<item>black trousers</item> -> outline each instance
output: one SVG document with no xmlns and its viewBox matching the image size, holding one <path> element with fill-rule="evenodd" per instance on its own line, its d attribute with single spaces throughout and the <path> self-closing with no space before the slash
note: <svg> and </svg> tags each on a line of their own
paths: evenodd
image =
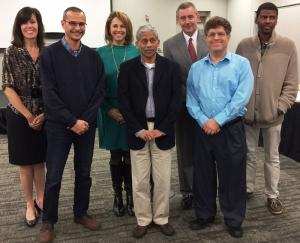
<svg viewBox="0 0 300 243">
<path fill-rule="evenodd" d="M 53 224 L 57 223 L 58 217 L 58 204 L 62 178 L 65 166 L 71 146 L 73 143 L 74 153 L 74 163 L 75 179 L 73 212 L 75 217 L 80 217 L 86 215 L 89 205 L 91 181 L 90 173 L 93 154 L 95 135 L 95 126 L 90 128 L 86 133 L 80 136 L 65 128 L 64 125 L 47 122 L 45 127 L 46 127 L 48 147 L 47 146 L 46 164 L 47 172 L 44 196 L 43 215 L 43 222 Z"/>
<path fill-rule="evenodd" d="M 177 157 L 179 180 L 180 192 L 183 194 L 192 194 L 193 176 L 193 165 L 195 161 L 195 153 L 196 151 L 194 146 L 191 146 L 191 144 L 197 144 L 197 150 L 199 145 L 196 140 L 198 132 L 198 125 L 196 121 L 191 117 L 187 110 L 185 102 L 180 111 L 178 118 L 176 122 L 175 130 L 176 134 L 176 145 Z"/>
<path fill-rule="evenodd" d="M 197 159 L 194 165 L 194 178 L 193 183 L 194 203 L 195 211 L 197 219 L 206 219 L 215 217 L 217 209 L 216 203 L 217 187 L 218 193 L 220 208 L 224 216 L 224 221 L 227 226 L 240 227 L 245 217 L 246 205 L 246 142 L 243 121 L 238 121 L 233 124 L 221 128 L 221 131 L 215 135 L 206 135 L 202 129 L 198 138 L 197 148 L 196 152 Z"/>
</svg>

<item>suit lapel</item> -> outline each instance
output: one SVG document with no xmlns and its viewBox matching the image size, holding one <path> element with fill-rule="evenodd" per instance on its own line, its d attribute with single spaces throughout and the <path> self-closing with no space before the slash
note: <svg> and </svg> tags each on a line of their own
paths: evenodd
<svg viewBox="0 0 300 243">
<path fill-rule="evenodd" d="M 155 90 L 158 84 L 161 77 L 163 71 L 163 67 L 162 66 L 164 65 L 161 65 L 161 58 L 158 53 L 156 56 L 155 70 L 153 84 L 153 91 Z"/>
<path fill-rule="evenodd" d="M 203 55 L 207 55 L 203 53 L 203 50 L 207 49 L 206 45 L 203 43 L 205 43 L 204 41 L 204 37 L 201 31 L 198 28 L 197 43 L 197 60 L 198 60 L 204 57 Z"/>
<path fill-rule="evenodd" d="M 186 64 L 187 62 L 189 66 L 190 65 L 192 64 L 192 61 L 188 51 L 185 39 L 183 33 L 181 33 L 183 32 L 179 33 L 178 37 L 177 46 L 177 51 L 178 49 L 184 59 L 186 60 Z"/>
<path fill-rule="evenodd" d="M 148 90 L 148 86 L 147 81 L 146 73 L 144 65 L 141 62 L 140 56 L 138 59 L 137 57 L 137 72 L 138 80 L 139 80 L 143 83 L 144 87 Z"/>
</svg>

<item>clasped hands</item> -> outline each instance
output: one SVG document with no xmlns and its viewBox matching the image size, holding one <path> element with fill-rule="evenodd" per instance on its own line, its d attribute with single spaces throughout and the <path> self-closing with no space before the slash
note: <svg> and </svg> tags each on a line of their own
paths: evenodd
<svg viewBox="0 0 300 243">
<path fill-rule="evenodd" d="M 69 129 L 78 135 L 81 135 L 87 132 L 89 128 L 89 126 L 88 122 L 87 122 L 83 120 L 78 119 L 77 121 L 76 119 L 76 123 Z"/>
<path fill-rule="evenodd" d="M 140 138 L 145 141 L 149 141 L 159 137 L 163 135 L 163 133 L 156 129 L 152 130 L 144 130 L 139 134 L 139 138 Z"/>
<path fill-rule="evenodd" d="M 42 129 L 42 126 L 45 120 L 44 113 L 42 113 L 36 116 L 32 115 L 32 114 L 28 117 L 26 118 L 29 126 L 33 129 L 39 131 Z"/>
<path fill-rule="evenodd" d="M 217 134 L 220 130 L 220 127 L 218 123 L 213 119 L 208 119 L 205 123 L 203 127 L 204 132 L 208 135 L 213 135 Z"/>
</svg>

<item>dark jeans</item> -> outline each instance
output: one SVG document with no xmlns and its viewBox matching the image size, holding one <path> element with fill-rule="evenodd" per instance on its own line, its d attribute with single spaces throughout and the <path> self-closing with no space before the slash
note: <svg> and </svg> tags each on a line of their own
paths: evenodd
<svg viewBox="0 0 300 243">
<path fill-rule="evenodd" d="M 47 149 L 46 164 L 47 171 L 44 197 L 43 214 L 43 222 L 54 224 L 58 221 L 58 207 L 59 195 L 63 173 L 67 158 L 72 144 L 74 149 L 74 163 L 75 177 L 74 200 L 73 211 L 75 217 L 80 217 L 86 215 L 89 205 L 90 190 L 91 184 L 91 179 L 90 175 L 94 144 L 95 134 L 95 127 L 90 127 L 86 133 L 80 136 L 77 135 L 71 131 L 66 129 L 63 125 L 48 122 L 46 123 L 47 141 L 48 145 Z"/>
<path fill-rule="evenodd" d="M 244 126 L 242 120 L 231 125 L 222 127 L 220 132 L 215 135 L 206 135 L 202 129 L 198 138 L 198 143 L 197 161 L 194 165 L 194 182 L 193 186 L 194 198 L 194 206 L 197 219 L 203 219 L 214 218 L 216 214 L 216 196 L 218 186 L 219 205 L 224 216 L 224 221 L 227 226 L 240 227 L 245 217 L 246 205 L 246 144 Z M 219 184 L 217 186 L 217 180 Z"/>
</svg>

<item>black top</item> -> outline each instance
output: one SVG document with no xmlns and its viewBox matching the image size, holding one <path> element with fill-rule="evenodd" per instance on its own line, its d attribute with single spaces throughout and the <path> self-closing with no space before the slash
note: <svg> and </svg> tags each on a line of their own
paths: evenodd
<svg viewBox="0 0 300 243">
<path fill-rule="evenodd" d="M 102 60 L 96 52 L 83 44 L 80 54 L 76 57 L 70 54 L 65 48 L 60 41 L 58 41 L 43 50 L 41 57 L 41 77 L 46 120 L 62 124 L 68 127 L 72 127 L 78 118 L 87 121 L 91 127 L 91 125 L 96 125 L 97 110 L 99 107 L 104 95 L 104 70 Z"/>
</svg>

